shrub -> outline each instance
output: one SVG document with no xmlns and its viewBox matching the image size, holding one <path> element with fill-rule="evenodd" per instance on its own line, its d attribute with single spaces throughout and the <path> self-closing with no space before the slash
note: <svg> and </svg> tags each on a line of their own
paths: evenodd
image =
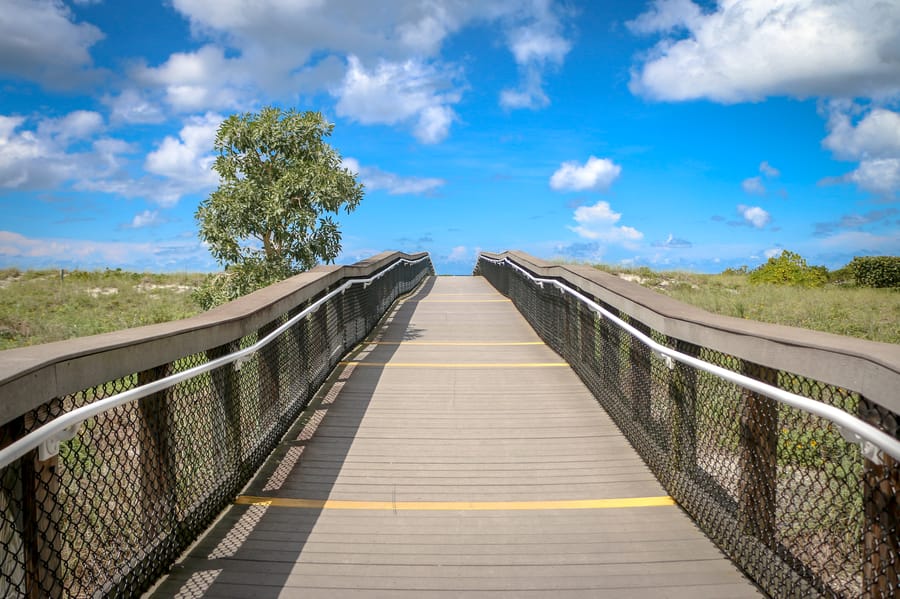
<svg viewBox="0 0 900 599">
<path fill-rule="evenodd" d="M 863 286 L 881 288 L 887 287 L 894 288 L 900 288 L 900 256 L 872 256 L 870 257 L 855 257 L 849 265 L 857 284 Z"/>
<path fill-rule="evenodd" d="M 821 266 L 809 266 L 804 258 L 796 253 L 785 250 L 779 256 L 770 258 L 763 264 L 749 273 L 749 281 L 754 284 L 763 283 L 809 287 L 821 287 L 828 281 L 828 272 L 826 268 Z"/>
</svg>

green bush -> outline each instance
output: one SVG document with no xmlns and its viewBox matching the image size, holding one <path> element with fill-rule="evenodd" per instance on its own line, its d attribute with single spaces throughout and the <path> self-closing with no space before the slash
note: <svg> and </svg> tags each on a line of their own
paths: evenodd
<svg viewBox="0 0 900 599">
<path fill-rule="evenodd" d="M 869 257 L 855 257 L 848 266 L 853 272 L 857 285 L 878 288 L 900 288 L 900 256 L 873 256 Z"/>
<path fill-rule="evenodd" d="M 763 264 L 749 273 L 749 282 L 756 284 L 762 283 L 808 287 L 822 287 L 828 280 L 828 272 L 826 268 L 821 266 L 809 266 L 804 258 L 796 253 L 784 250 L 779 256 L 770 258 Z"/>
</svg>

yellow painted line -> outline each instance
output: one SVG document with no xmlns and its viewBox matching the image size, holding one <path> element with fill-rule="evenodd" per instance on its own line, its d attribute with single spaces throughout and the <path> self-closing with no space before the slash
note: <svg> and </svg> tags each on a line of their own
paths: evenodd
<svg viewBox="0 0 900 599">
<path fill-rule="evenodd" d="M 531 363 L 413 363 L 391 362 L 387 363 L 379 362 L 343 361 L 339 363 L 342 366 L 365 366 L 395 368 L 532 368 L 555 367 L 568 367 L 569 363 L 563 362 Z"/>
<path fill-rule="evenodd" d="M 298 499 L 241 495 L 234 502 L 239 505 L 262 505 L 278 507 L 343 510 L 408 511 L 476 511 L 499 510 L 509 511 L 526 510 L 610 509 L 667 506 L 676 505 L 671 496 L 600 499 L 533 501 L 487 501 L 483 502 L 449 501 L 420 502 L 412 501 L 367 501 Z"/>
<path fill-rule="evenodd" d="M 425 346 L 471 346 L 475 347 L 480 346 L 492 347 L 497 346 L 525 346 L 546 345 L 541 341 L 509 342 L 462 342 L 446 341 L 430 342 L 408 341 L 372 341 L 360 343 L 363 345 L 402 345 Z"/>
<path fill-rule="evenodd" d="M 402 303 L 502 303 L 511 302 L 511 299 L 428 299 L 424 300 L 406 300 Z"/>
</svg>

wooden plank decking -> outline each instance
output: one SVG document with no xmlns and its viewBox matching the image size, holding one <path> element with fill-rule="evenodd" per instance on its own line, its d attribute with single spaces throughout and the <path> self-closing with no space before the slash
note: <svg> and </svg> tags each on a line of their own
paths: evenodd
<svg viewBox="0 0 900 599">
<path fill-rule="evenodd" d="M 535 334 L 510 303 L 478 277 L 438 277 L 397 305 L 385 325 L 347 359 L 306 419 L 301 420 L 245 492 L 155 590 L 153 597 L 410 597 L 747 597 L 760 595 L 671 500 L 576 376 Z"/>
</svg>

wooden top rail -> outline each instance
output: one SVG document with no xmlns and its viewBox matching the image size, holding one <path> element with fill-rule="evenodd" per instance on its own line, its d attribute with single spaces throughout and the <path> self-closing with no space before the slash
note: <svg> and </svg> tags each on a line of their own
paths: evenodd
<svg viewBox="0 0 900 599">
<path fill-rule="evenodd" d="M 538 276 L 562 280 L 668 336 L 674 337 L 699 346 L 708 347 L 763 366 L 796 374 L 858 392 L 868 399 L 896 413 L 900 413 L 900 346 L 792 327 L 717 315 L 679 301 L 589 266 L 554 264 L 518 251 L 508 251 L 501 253 L 482 252 L 485 256 L 494 259 L 508 259 Z"/>
<path fill-rule="evenodd" d="M 0 352 L 0 426 L 55 397 L 59 397 L 96 385 L 223 345 L 256 330 L 283 314 L 298 307 L 344 279 L 367 277 L 400 259 L 418 259 L 426 253 L 408 254 L 397 252 L 385 252 L 349 266 L 320 266 L 193 317 L 181 320 Z"/>
</svg>

